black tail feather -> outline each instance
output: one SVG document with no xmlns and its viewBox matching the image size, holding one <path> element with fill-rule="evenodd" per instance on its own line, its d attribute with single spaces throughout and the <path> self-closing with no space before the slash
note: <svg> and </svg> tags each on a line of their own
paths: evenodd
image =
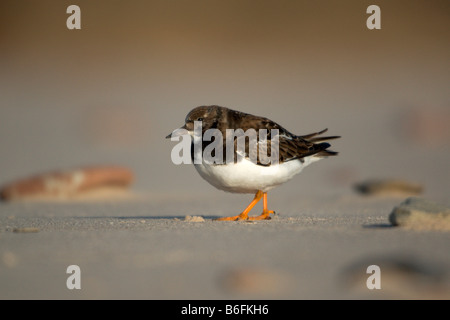
<svg viewBox="0 0 450 320">
<path fill-rule="evenodd" d="M 325 137 L 319 137 L 311 139 L 306 139 L 309 141 L 314 143 L 317 142 L 330 140 L 335 139 L 341 138 L 341 136 L 327 136 Z"/>
<path fill-rule="evenodd" d="M 315 156 L 319 157 L 323 157 L 334 156 L 338 155 L 338 152 L 333 151 L 329 150 L 324 150 L 322 151 L 321 151 L 315 154 Z"/>
<path fill-rule="evenodd" d="M 309 139 L 318 135 L 320 135 L 328 131 L 328 128 L 325 129 L 319 132 L 312 133 L 307 135 L 299 136 L 301 138 L 306 140 L 310 140 Z"/>
<path fill-rule="evenodd" d="M 341 136 L 334 136 L 316 137 L 328 131 L 327 127 L 326 129 L 323 130 L 318 132 L 309 134 L 308 135 L 298 136 L 301 138 L 313 143 L 323 141 L 324 141 L 341 138 L 339 137 Z"/>
</svg>

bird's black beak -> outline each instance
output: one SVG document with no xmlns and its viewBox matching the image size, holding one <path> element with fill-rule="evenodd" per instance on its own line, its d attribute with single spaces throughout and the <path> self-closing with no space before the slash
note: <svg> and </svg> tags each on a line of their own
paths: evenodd
<svg viewBox="0 0 450 320">
<path fill-rule="evenodd" d="M 169 139 L 173 137 L 178 137 L 186 133 L 186 125 L 183 125 L 183 126 L 177 129 L 176 129 L 171 133 L 164 138 Z"/>
</svg>

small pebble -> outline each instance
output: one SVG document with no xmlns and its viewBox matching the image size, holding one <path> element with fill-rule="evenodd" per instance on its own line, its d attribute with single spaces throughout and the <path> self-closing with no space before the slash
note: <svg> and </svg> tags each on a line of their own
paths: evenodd
<svg viewBox="0 0 450 320">
<path fill-rule="evenodd" d="M 31 227 L 24 227 L 22 228 L 14 228 L 13 231 L 15 233 L 35 233 L 40 231 L 40 229 L 39 228 Z"/>
<path fill-rule="evenodd" d="M 417 229 L 427 229 L 450 230 L 450 208 L 440 204 L 421 198 L 412 197 L 407 199 L 398 206 L 393 209 L 389 217 L 391 224 L 395 226 L 405 226 Z"/>
<path fill-rule="evenodd" d="M 204 218 L 200 216 L 192 216 L 189 215 L 185 216 L 185 217 L 184 221 L 191 222 L 205 222 Z"/>
<path fill-rule="evenodd" d="M 355 189 L 359 192 L 366 195 L 406 195 L 404 194 L 413 195 L 417 195 L 423 193 L 423 186 L 418 183 L 404 180 L 394 179 L 373 179 L 371 180 L 364 181 L 355 185 Z"/>
</svg>

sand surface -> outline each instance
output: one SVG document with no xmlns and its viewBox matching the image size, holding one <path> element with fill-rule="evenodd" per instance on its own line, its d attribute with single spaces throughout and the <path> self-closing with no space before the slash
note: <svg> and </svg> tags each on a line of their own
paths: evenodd
<svg viewBox="0 0 450 320">
<path fill-rule="evenodd" d="M 66 4 L 49 1 L 2 1 L 0 13 L 0 70 L 0 184 L 43 172 L 87 165 L 114 164 L 129 167 L 137 177 L 127 195 L 66 201 L 0 202 L 0 299 L 304 299 L 450 299 L 450 232 L 441 230 L 419 230 L 391 226 L 387 217 L 408 194 L 362 195 L 353 186 L 368 179 L 399 179 L 423 186 L 421 197 L 449 206 L 450 174 L 450 90 L 449 1 L 406 2 L 379 1 L 382 9 L 382 30 L 366 29 L 366 5 L 358 1 L 337 1 L 259 1 L 257 7 L 244 1 L 229 1 L 208 5 L 203 2 L 134 1 L 125 7 L 118 2 L 82 2 L 82 30 L 70 31 L 65 27 Z M 191 165 L 173 165 L 170 156 L 174 143 L 163 138 L 182 124 L 189 109 L 202 104 L 216 104 L 271 118 L 298 135 L 329 128 L 329 134 L 343 136 L 331 145 L 340 155 L 313 164 L 292 180 L 269 193 L 269 207 L 278 213 L 271 221 L 229 223 L 212 221 L 215 217 L 239 214 L 251 200 L 253 195 L 235 195 L 216 190 L 199 177 Z M 66 287 L 68 265 L 81 267 L 81 290 Z M 368 266 L 380 266 L 381 289 L 367 289 Z M 260 203 L 252 214 L 257 215 L 263 207 Z"/>
<path fill-rule="evenodd" d="M 387 218 L 389 212 L 398 199 L 362 200 L 355 197 L 343 198 L 305 199 L 306 205 L 300 210 L 302 200 L 285 199 L 283 210 L 287 213 L 280 213 L 270 221 L 229 223 L 213 221 L 214 217 L 226 214 L 227 203 L 217 196 L 217 199 L 182 201 L 175 198 L 162 201 L 140 201 L 107 203 L 34 203 L 8 204 L 0 206 L 1 240 L 1 297 L 11 299 L 230 299 L 376 299 L 380 298 L 421 299 L 448 299 L 450 286 L 448 245 L 450 238 L 449 232 L 407 230 L 391 226 Z M 366 285 L 367 269 L 371 264 L 381 267 L 381 290 L 369 290 Z M 68 265 L 78 265 L 81 270 L 81 290 L 69 290 L 66 286 Z M 205 218 L 203 222 L 185 222 L 185 213 Z M 28 232 L 18 232 L 22 228 L 35 228 Z"/>
</svg>

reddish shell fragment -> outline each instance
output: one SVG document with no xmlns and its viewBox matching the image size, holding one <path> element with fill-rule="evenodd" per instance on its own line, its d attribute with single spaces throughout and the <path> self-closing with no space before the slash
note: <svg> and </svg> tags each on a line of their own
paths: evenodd
<svg viewBox="0 0 450 320">
<path fill-rule="evenodd" d="M 17 200 L 42 197 L 47 198 L 70 198 L 86 191 L 94 190 L 105 187 L 113 187 L 126 188 L 133 182 L 133 174 L 129 169 L 116 166 L 93 166 L 61 171 L 57 171 L 41 174 L 11 182 L 0 189 L 0 197 L 5 200 Z"/>
</svg>

